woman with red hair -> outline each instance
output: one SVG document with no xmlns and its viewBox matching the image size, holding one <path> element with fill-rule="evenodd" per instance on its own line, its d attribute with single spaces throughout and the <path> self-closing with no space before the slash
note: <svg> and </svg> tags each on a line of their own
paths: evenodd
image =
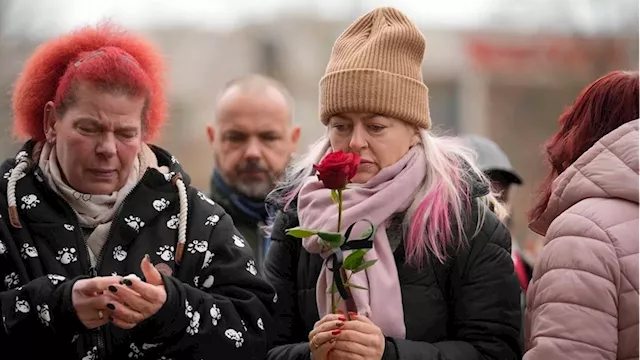
<svg viewBox="0 0 640 360">
<path fill-rule="evenodd" d="M 162 58 L 147 41 L 109 25 L 84 28 L 52 40 L 39 47 L 25 65 L 15 87 L 13 102 L 15 132 L 28 140 L 16 157 L 3 162 L 0 172 L 0 236 L 0 310 L 2 318 L 0 349 L 26 359 L 47 358 L 54 354 L 62 358 L 102 359 L 184 359 L 219 358 L 260 359 L 265 356 L 275 292 L 257 273 L 250 250 L 223 209 L 193 187 L 175 157 L 150 143 L 158 134 L 166 114 Z"/>
<path fill-rule="evenodd" d="M 597 80 L 583 91 L 572 106 L 560 118 L 560 129 L 546 145 L 548 160 L 553 168 L 542 185 L 538 202 L 531 214 L 531 230 L 545 236 L 545 245 L 539 257 L 527 295 L 526 332 L 528 349 L 524 359 L 638 359 L 639 256 L 638 172 L 639 78 L 638 72 L 615 71 Z"/>
</svg>

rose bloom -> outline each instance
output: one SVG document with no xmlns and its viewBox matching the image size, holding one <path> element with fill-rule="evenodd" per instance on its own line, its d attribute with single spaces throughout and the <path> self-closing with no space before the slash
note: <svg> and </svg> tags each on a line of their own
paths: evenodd
<svg viewBox="0 0 640 360">
<path fill-rule="evenodd" d="M 353 153 L 345 153 L 341 151 L 337 151 L 329 154 L 324 157 L 319 164 L 312 166 L 318 173 L 317 175 L 320 181 L 328 188 L 334 190 L 340 190 L 344 189 L 351 179 L 356 175 L 358 166 L 360 163 L 360 155 Z"/>
</svg>

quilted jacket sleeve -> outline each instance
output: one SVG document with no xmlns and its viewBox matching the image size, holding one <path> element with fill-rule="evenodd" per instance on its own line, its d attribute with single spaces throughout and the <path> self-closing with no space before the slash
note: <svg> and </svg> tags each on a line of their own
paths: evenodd
<svg viewBox="0 0 640 360">
<path fill-rule="evenodd" d="M 543 359 L 547 360 L 560 359 L 616 359 L 618 329 L 617 309 L 618 305 L 617 287 L 620 269 L 616 252 L 606 232 L 590 220 L 569 210 L 558 217 L 547 232 L 547 243 L 534 270 L 534 275 L 527 293 L 526 335 L 527 339 L 525 359 Z"/>
</svg>

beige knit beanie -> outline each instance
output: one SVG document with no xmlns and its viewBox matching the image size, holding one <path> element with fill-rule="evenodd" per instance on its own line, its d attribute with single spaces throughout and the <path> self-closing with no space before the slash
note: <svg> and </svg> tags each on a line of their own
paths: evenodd
<svg viewBox="0 0 640 360">
<path fill-rule="evenodd" d="M 425 51 L 425 38 L 414 23 L 398 10 L 390 7 L 381 7 L 363 15 L 347 28 L 335 42 L 325 75 L 320 82 L 320 110 L 322 123 L 326 125 L 332 115 L 347 112 L 361 112 L 374 113 L 399 119 L 427 129 L 431 126 L 428 103 L 428 90 L 423 82 L 421 66 Z"/>
</svg>

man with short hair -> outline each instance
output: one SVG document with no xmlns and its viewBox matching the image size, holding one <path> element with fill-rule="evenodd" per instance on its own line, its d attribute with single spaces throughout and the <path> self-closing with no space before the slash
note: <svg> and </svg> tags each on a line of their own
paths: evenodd
<svg viewBox="0 0 640 360">
<path fill-rule="evenodd" d="M 222 205 L 232 217 L 236 226 L 252 248 L 259 264 L 262 264 L 270 242 L 263 229 L 268 216 L 264 198 L 274 188 L 277 181 L 284 172 L 297 148 L 301 129 L 293 124 L 293 100 L 287 89 L 277 81 L 256 73 L 229 81 L 217 97 L 216 117 L 213 123 L 207 126 L 207 134 L 213 150 L 214 162 L 214 171 L 211 182 L 211 198 Z"/>
</svg>

